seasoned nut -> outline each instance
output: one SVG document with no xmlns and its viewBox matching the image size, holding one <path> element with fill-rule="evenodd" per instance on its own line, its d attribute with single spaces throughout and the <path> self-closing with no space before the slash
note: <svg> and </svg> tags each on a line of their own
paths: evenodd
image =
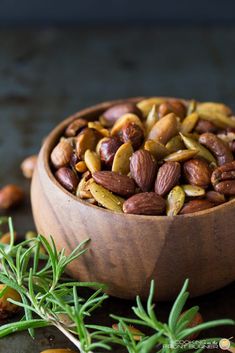
<svg viewBox="0 0 235 353">
<path fill-rule="evenodd" d="M 19 310 L 19 306 L 16 305 L 9 302 L 8 299 L 12 299 L 16 301 L 21 302 L 21 297 L 19 293 L 13 289 L 9 287 L 8 287 L 4 284 L 0 284 L 0 292 L 3 292 L 3 294 L 0 299 L 0 320 L 2 320 L 12 316 L 13 315 Z"/>
<path fill-rule="evenodd" d="M 62 167 L 56 171 L 55 176 L 59 183 L 67 190 L 71 192 L 75 192 L 76 188 L 78 184 L 78 178 L 74 172 L 69 168 L 65 167 Z"/>
<path fill-rule="evenodd" d="M 143 192 L 145 193 L 141 193 L 134 195 L 125 201 L 123 205 L 123 209 L 124 213 L 132 214 L 153 215 L 159 215 L 163 213 L 166 207 L 166 203 L 164 199 L 160 196 L 153 192 Z"/>
<path fill-rule="evenodd" d="M 111 130 L 111 135 L 114 136 L 120 133 L 121 133 L 123 126 L 124 126 L 129 123 L 133 123 L 137 125 L 143 130 L 143 125 L 141 121 L 137 115 L 133 114 L 125 114 L 118 119 L 114 125 Z"/>
<path fill-rule="evenodd" d="M 83 176 L 78 185 L 76 192 L 76 196 L 80 197 L 82 199 L 91 199 L 92 197 L 92 195 L 90 191 L 90 186 L 92 182 L 94 182 L 93 178 L 90 178 L 90 172 L 85 172 L 83 175 Z"/>
<path fill-rule="evenodd" d="M 37 155 L 33 155 L 28 157 L 21 163 L 21 169 L 23 174 L 26 178 L 31 179 L 33 175 L 33 173 L 37 163 Z"/>
<path fill-rule="evenodd" d="M 176 116 L 174 113 L 170 113 L 155 123 L 155 124 L 152 128 L 149 133 L 148 138 L 149 139 L 155 140 L 163 144 L 166 144 L 173 136 L 177 135 L 178 131 L 178 124 Z"/>
<path fill-rule="evenodd" d="M 184 118 L 186 114 L 186 108 L 184 104 L 180 101 L 176 100 L 172 100 L 161 104 L 159 107 L 158 113 L 160 118 L 161 118 L 170 113 L 174 113 L 174 114 L 182 119 L 184 119 Z"/>
<path fill-rule="evenodd" d="M 81 161 L 75 164 L 75 170 L 80 173 L 83 173 L 87 171 L 87 166 L 85 162 L 83 161 Z"/>
<path fill-rule="evenodd" d="M 233 161 L 233 156 L 228 144 L 227 144 L 212 133 L 205 133 L 200 136 L 199 141 L 202 145 L 206 146 L 213 154 L 216 157 L 218 165 L 220 166 L 226 163 Z"/>
<path fill-rule="evenodd" d="M 173 153 L 184 149 L 184 144 L 180 136 L 179 135 L 175 135 L 177 136 L 172 137 L 168 142 L 166 145 L 167 150 L 168 148 L 169 153 Z"/>
<path fill-rule="evenodd" d="M 142 191 L 149 191 L 152 189 L 156 175 L 157 169 L 157 164 L 152 155 L 148 151 L 144 150 L 139 150 L 134 153 L 133 154 L 130 161 L 130 169 L 131 175 L 135 181 Z"/>
<path fill-rule="evenodd" d="M 100 155 L 101 161 L 106 165 L 110 167 L 112 166 L 113 161 L 115 154 L 119 148 L 122 144 L 122 142 L 116 137 L 113 137 L 104 139 L 103 140 L 100 144 L 99 151 L 97 151 Z"/>
<path fill-rule="evenodd" d="M 84 156 L 84 160 L 87 167 L 91 173 L 93 173 L 100 170 L 101 168 L 101 162 L 99 156 L 94 152 L 88 149 L 85 153 Z"/>
<path fill-rule="evenodd" d="M 181 208 L 180 214 L 186 214 L 193 213 L 208 209 L 214 207 L 214 205 L 209 201 L 205 199 L 198 199 L 196 200 L 192 200 L 185 204 L 182 209 Z"/>
<path fill-rule="evenodd" d="M 69 165 L 70 165 L 72 169 L 76 169 L 75 167 L 76 165 L 79 161 L 79 159 L 76 152 L 73 152 L 70 159 Z"/>
<path fill-rule="evenodd" d="M 82 159 L 84 156 L 86 150 L 89 149 L 92 151 L 94 151 L 99 138 L 99 134 L 95 130 L 88 128 L 86 128 L 78 135 L 76 143 L 76 151 L 79 159 Z"/>
<path fill-rule="evenodd" d="M 141 145 L 144 138 L 144 136 L 143 129 L 138 125 L 133 122 L 129 122 L 122 127 L 121 136 L 121 140 L 125 143 L 130 141 L 132 145 L 134 150 L 139 148 Z"/>
<path fill-rule="evenodd" d="M 207 149 L 198 142 L 196 141 L 192 138 L 186 136 L 180 133 L 180 134 L 185 145 L 189 150 L 196 150 L 197 152 L 197 156 L 200 157 L 201 157 L 216 165 L 216 161 L 214 157 L 209 151 L 208 149 Z"/>
<path fill-rule="evenodd" d="M 126 144 L 121 145 L 117 151 L 116 152 L 113 161 L 112 167 L 112 171 L 115 172 L 126 175 L 129 173 L 130 169 L 130 159 L 133 153 L 133 149 L 131 143 L 129 142 L 124 143 Z"/>
<path fill-rule="evenodd" d="M 182 162 L 186 160 L 190 159 L 196 155 L 197 155 L 198 151 L 196 150 L 177 150 L 179 151 L 169 154 L 166 158 L 165 156 L 164 161 Z"/>
<path fill-rule="evenodd" d="M 217 132 L 218 129 L 217 128 L 212 122 L 206 120 L 200 119 L 199 120 L 195 128 L 195 129 L 199 134 L 207 132 L 209 132 L 213 133 Z"/>
<path fill-rule="evenodd" d="M 222 181 L 216 185 L 214 187 L 216 191 L 222 194 L 228 195 L 230 196 L 234 196 L 235 194 L 235 180 L 228 180 L 226 181 Z"/>
<path fill-rule="evenodd" d="M 119 195 L 124 196 L 129 196 L 135 193 L 135 185 L 134 180 L 125 175 L 121 175 L 117 173 L 108 171 L 98 171 L 94 173 L 93 174 L 93 178 L 97 184 L 101 185 L 105 188 Z"/>
<path fill-rule="evenodd" d="M 221 180 L 227 180 L 228 172 L 231 178 L 231 172 L 234 172 L 235 170 L 235 161 L 231 161 L 233 162 L 227 163 L 219 167 L 214 170 L 211 177 L 211 181 L 213 186 L 217 185 Z M 226 179 L 222 179 L 224 178 L 221 176 L 226 176 Z"/>
<path fill-rule="evenodd" d="M 145 122 L 146 133 L 148 134 L 154 125 L 159 119 L 158 114 L 156 108 L 156 106 L 155 103 L 147 116 L 147 118 Z"/>
<path fill-rule="evenodd" d="M 93 122 L 88 122 L 88 128 L 94 129 L 95 130 L 100 133 L 100 135 L 104 136 L 105 137 L 109 137 L 110 135 L 110 133 L 108 129 L 105 129 L 101 123 L 97 121 Z"/>
<path fill-rule="evenodd" d="M 63 167 L 68 166 L 71 156 L 73 152 L 73 148 L 69 141 L 66 139 L 61 139 L 59 143 L 56 145 L 52 151 L 50 158 L 53 165 L 56 169 Z"/>
<path fill-rule="evenodd" d="M 11 208 L 13 208 L 17 206 L 22 202 L 24 198 L 24 194 L 23 190 L 19 187 L 13 184 L 8 184 L 10 185 L 7 185 L 1 189 L 0 190 L 0 209 L 4 209 L 7 210 Z"/>
<path fill-rule="evenodd" d="M 111 192 L 102 186 L 97 184 L 98 183 L 93 182 L 90 186 L 90 191 L 95 200 L 101 205 L 106 208 L 110 210 L 118 212 L 122 212 L 122 208 L 124 201 L 125 200 L 120 197 L 115 195 Z"/>
<path fill-rule="evenodd" d="M 167 197 L 166 210 L 166 211 L 167 216 L 176 216 L 180 211 L 184 204 L 185 197 L 185 193 L 183 189 L 179 186 L 175 186 L 170 192 Z"/>
<path fill-rule="evenodd" d="M 101 121 L 104 126 L 110 127 L 114 125 L 114 124 L 119 118 L 125 114 L 129 114 L 129 113 L 137 115 L 140 118 L 142 118 L 142 113 L 140 109 L 133 103 L 129 102 L 125 102 L 125 103 L 118 104 L 113 106 L 108 109 L 103 113 Z"/>
<path fill-rule="evenodd" d="M 74 137 L 83 129 L 88 126 L 88 121 L 80 118 L 75 120 L 69 124 L 65 131 L 65 136 L 68 137 Z"/>
<path fill-rule="evenodd" d="M 190 133 L 194 128 L 199 118 L 198 114 L 195 112 L 186 117 L 182 122 L 181 127 L 180 129 L 183 134 Z"/>
<path fill-rule="evenodd" d="M 201 187 L 189 184 L 184 184 L 186 185 L 181 185 L 181 186 L 184 191 L 186 196 L 191 197 L 195 197 L 204 196 L 205 194 L 205 189 Z"/>
<path fill-rule="evenodd" d="M 212 203 L 216 205 L 222 204 L 222 203 L 226 202 L 225 196 L 222 194 L 218 192 L 211 190 L 206 193 L 206 198 Z"/>
<path fill-rule="evenodd" d="M 214 113 L 214 112 L 222 114 L 228 116 L 230 116 L 232 113 L 231 109 L 227 106 L 221 103 L 213 102 L 204 102 L 202 103 L 198 103 L 197 106 L 197 111 L 201 112 L 202 111 L 211 112 L 209 113 Z"/>
<path fill-rule="evenodd" d="M 155 191 L 158 195 L 163 196 L 169 192 L 178 182 L 181 174 L 181 168 L 179 163 L 177 162 L 165 162 L 159 169 L 155 183 Z"/>
<path fill-rule="evenodd" d="M 162 159 L 169 154 L 169 152 L 167 148 L 164 145 L 157 141 L 151 140 L 147 140 L 144 145 L 144 149 L 150 152 L 154 157 L 157 161 Z"/>
<path fill-rule="evenodd" d="M 141 110 L 144 117 L 148 117 L 147 116 L 151 110 L 154 104 L 157 107 L 161 104 L 165 102 L 166 100 L 165 98 L 161 97 L 152 97 L 150 98 L 144 99 L 137 103 L 137 107 Z"/>
<path fill-rule="evenodd" d="M 206 161 L 201 159 L 190 159 L 184 163 L 183 168 L 184 175 L 187 181 L 192 185 L 198 186 L 206 189 L 209 186 L 212 172 Z"/>
<path fill-rule="evenodd" d="M 198 110 L 199 118 L 205 120 L 207 120 L 213 123 L 216 127 L 224 129 L 223 128 L 231 127 L 234 128 L 235 126 L 235 119 L 231 117 L 229 117 L 219 112 L 213 111 L 215 112 L 213 112 L 206 110 Z"/>
</svg>

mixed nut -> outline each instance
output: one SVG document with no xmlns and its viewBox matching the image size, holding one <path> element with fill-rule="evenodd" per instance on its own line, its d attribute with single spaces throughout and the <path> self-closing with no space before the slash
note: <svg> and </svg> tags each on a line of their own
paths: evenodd
<svg viewBox="0 0 235 353">
<path fill-rule="evenodd" d="M 156 97 L 152 97 L 135 103 L 128 101 L 112 106 L 94 121 L 89 121 L 76 117 L 65 130 L 64 134 L 52 151 L 50 158 L 52 169 L 57 180 L 64 188 L 79 198 L 91 203 L 114 211 L 134 214 L 151 215 L 165 215 L 171 216 L 196 212 L 214 207 L 229 200 L 235 196 L 235 119 L 230 108 L 223 104 L 219 103 L 189 101 Z"/>
</svg>

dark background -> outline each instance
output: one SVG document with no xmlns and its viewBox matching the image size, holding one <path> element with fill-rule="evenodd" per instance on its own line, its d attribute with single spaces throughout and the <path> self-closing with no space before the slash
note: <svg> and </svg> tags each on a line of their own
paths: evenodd
<svg viewBox="0 0 235 353">
<path fill-rule="evenodd" d="M 79 109 L 106 100 L 136 96 L 164 95 L 225 102 L 235 108 L 235 0 L 181 1 L 151 1 L 71 0 L 66 1 L 0 0 L 0 186 L 14 182 L 24 187 L 27 197 L 24 206 L 12 213 L 18 233 L 22 236 L 26 230 L 35 229 L 30 208 L 29 191 L 30 183 L 23 178 L 19 167 L 22 160 L 27 156 L 38 152 L 43 139 L 53 127 L 68 115 Z M 32 341 L 25 332 L 0 341 L 0 353 L 38 353 L 51 346 L 68 347 L 69 343 L 52 329 L 39 330 L 37 341 Z M 215 319 L 225 317 L 235 318 L 234 300 L 235 296 L 235 282 L 228 287 L 210 295 L 195 299 L 190 304 L 199 304 L 205 319 Z M 113 312 L 120 315 L 127 315 L 133 303 L 111 299 L 107 304 L 104 310 L 95 316 L 96 322 L 112 324 L 107 319 L 108 313 Z M 234 335 L 234 328 L 211 331 L 211 335 L 230 337 Z M 159 318 L 166 320 L 170 305 L 160 303 L 158 307 Z"/>
</svg>

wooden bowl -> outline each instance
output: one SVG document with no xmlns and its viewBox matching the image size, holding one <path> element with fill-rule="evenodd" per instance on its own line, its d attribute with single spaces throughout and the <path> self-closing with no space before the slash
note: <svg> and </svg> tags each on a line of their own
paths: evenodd
<svg viewBox="0 0 235 353">
<path fill-rule="evenodd" d="M 211 209 L 192 214 L 173 217 L 161 216 L 146 216 L 119 214 L 87 203 L 77 198 L 64 189 L 54 178 L 49 165 L 49 157 L 51 151 L 69 123 L 77 117 L 93 120 L 106 109 L 119 101 L 105 103 L 83 110 L 65 120 L 50 133 L 43 145 L 39 155 L 37 168 L 34 174 L 31 193 L 34 218 L 38 232 L 46 236 L 53 235 L 57 248 L 65 248 L 69 254 L 83 239 L 91 238 L 89 250 L 70 266 L 69 271 L 73 277 L 82 281 L 96 281 L 108 284 L 108 294 L 123 298 L 133 298 L 138 294 L 145 298 L 148 294 L 150 281 L 154 278 L 156 285 L 156 295 L 159 300 L 167 300 L 175 297 L 186 278 L 190 278 L 190 291 L 192 296 L 198 296 L 216 290 L 235 280 L 235 266 L 234 262 L 235 246 L 235 232 L 234 228 L 235 206 L 235 200 Z"/>
</svg>

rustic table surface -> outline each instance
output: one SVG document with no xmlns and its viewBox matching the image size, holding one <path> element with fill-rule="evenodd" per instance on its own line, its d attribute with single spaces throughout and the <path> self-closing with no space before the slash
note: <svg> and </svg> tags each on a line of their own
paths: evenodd
<svg viewBox="0 0 235 353">
<path fill-rule="evenodd" d="M 223 101 L 235 108 L 235 28 L 193 28 L 155 27 L 135 28 L 84 28 L 59 29 L 51 28 L 42 30 L 24 29 L 0 30 L 0 159 L 1 163 L 0 174 L 0 185 L 12 182 L 22 185 L 26 190 L 28 198 L 23 207 L 13 213 L 16 229 L 22 234 L 29 229 L 34 229 L 29 197 L 29 183 L 23 178 L 19 169 L 20 162 L 24 157 L 38 152 L 42 140 L 54 126 L 70 113 L 98 102 L 122 97 L 159 95 L 180 96 L 202 100 L 214 100 Z M 59 334 L 52 328 L 38 331 L 36 340 L 31 340 L 26 333 L 16 334 L 0 341 L 0 353 L 38 353 L 49 347 L 73 347 Z M 207 296 L 191 300 L 190 304 L 199 304 L 205 319 L 215 319 L 225 317 L 235 318 L 235 282 L 227 287 Z M 127 315 L 133 303 L 116 299 L 110 298 L 102 311 L 97 311 L 96 322 L 111 324 L 108 313 Z M 235 336 L 234 328 L 222 328 L 210 331 L 211 335 L 228 337 Z M 171 303 L 158 303 L 159 318 L 166 319 Z M 121 353 L 120 349 L 112 351 Z"/>
</svg>

